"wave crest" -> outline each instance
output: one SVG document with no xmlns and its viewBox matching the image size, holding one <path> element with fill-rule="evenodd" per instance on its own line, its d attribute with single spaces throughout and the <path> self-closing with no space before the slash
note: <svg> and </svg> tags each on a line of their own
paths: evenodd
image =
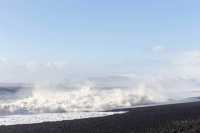
<svg viewBox="0 0 200 133">
<path fill-rule="evenodd" d="M 76 89 L 61 89 L 57 88 L 51 89 L 47 89 L 39 87 L 32 89 L 32 93 L 28 96 L 23 98 L 7 102 L 1 102 L 0 107 L 0 113 L 3 114 L 29 113 L 56 113 L 67 112 L 88 111 L 103 111 L 117 108 L 122 107 L 129 107 L 137 105 L 147 104 L 159 102 L 166 101 L 167 99 L 159 90 L 154 88 L 152 89 L 145 86 L 141 85 L 136 88 L 118 88 L 102 89 L 96 88 L 91 85 L 86 85 Z"/>
</svg>

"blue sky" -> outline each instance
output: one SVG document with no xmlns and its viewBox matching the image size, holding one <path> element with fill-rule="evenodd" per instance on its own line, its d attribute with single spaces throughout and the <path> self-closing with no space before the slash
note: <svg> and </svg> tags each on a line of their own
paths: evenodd
<svg viewBox="0 0 200 133">
<path fill-rule="evenodd" d="M 120 66 L 116 71 L 123 69 L 133 68 L 137 70 L 144 65 L 149 65 L 154 69 L 155 62 L 163 63 L 160 57 L 167 56 L 171 53 L 176 53 L 180 51 L 186 51 L 200 48 L 200 42 L 199 38 L 200 30 L 200 0 L 169 0 L 165 1 L 155 0 L 142 0 L 138 1 L 134 0 L 74 0 L 15 0 L 2 0 L 0 3 L 0 57 L 7 60 L 11 60 L 15 62 L 34 61 L 44 62 L 55 61 L 71 62 L 73 64 L 87 66 L 94 64 L 91 68 L 96 67 L 102 67 L 108 64 L 112 70 L 112 65 L 116 65 Z M 163 53 L 155 54 L 155 50 Z"/>
</svg>

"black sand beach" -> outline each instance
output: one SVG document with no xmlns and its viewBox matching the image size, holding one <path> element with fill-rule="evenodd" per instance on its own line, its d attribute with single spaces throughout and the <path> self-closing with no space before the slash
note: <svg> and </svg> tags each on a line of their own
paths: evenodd
<svg viewBox="0 0 200 133">
<path fill-rule="evenodd" d="M 0 133 L 180 133 L 196 133 L 200 132 L 200 102 L 193 102 L 191 103 L 185 103 L 169 105 L 163 105 L 151 107 L 144 107 L 128 109 L 125 111 L 129 111 L 127 113 L 97 118 L 90 118 L 78 120 L 73 120 L 57 122 L 49 122 L 37 124 L 20 125 L 8 126 L 0 126 Z"/>
</svg>

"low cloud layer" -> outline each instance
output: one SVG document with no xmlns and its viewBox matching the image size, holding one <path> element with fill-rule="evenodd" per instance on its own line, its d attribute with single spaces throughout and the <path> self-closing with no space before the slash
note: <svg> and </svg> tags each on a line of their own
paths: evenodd
<svg viewBox="0 0 200 133">
<path fill-rule="evenodd" d="M 101 75 L 98 75 L 99 72 L 92 63 L 87 66 L 81 65 L 73 65 L 67 62 L 63 61 L 45 61 L 47 62 L 30 61 L 18 62 L 9 60 L 5 58 L 0 58 L 0 74 L 1 72 L 0 82 L 41 82 L 39 83 L 46 82 L 53 82 L 57 83 L 60 82 L 64 82 L 66 79 L 79 78 L 79 76 L 85 77 L 87 80 L 91 80 L 91 76 L 96 78 L 92 78 L 92 80 L 99 80 L 110 81 L 110 79 L 117 80 L 121 80 L 121 75 L 129 75 L 140 78 L 148 78 L 150 79 L 155 78 L 166 79 L 166 81 L 171 79 L 176 81 L 177 80 L 186 80 L 190 82 L 200 83 L 200 50 L 191 50 L 189 51 L 184 51 L 173 53 L 167 53 L 163 52 L 159 53 L 159 57 L 153 57 L 157 59 L 155 60 L 160 60 L 160 62 L 149 62 L 149 66 L 145 66 L 146 68 L 148 67 L 152 68 L 147 71 L 142 72 L 143 66 L 136 68 L 142 70 L 135 70 L 124 73 L 112 73 L 112 67 L 107 68 L 106 65 L 104 68 L 101 63 L 102 68 L 101 69 Z M 120 71 L 127 68 L 120 67 Z M 117 66 L 113 66 L 113 70 L 117 68 Z M 129 81 L 126 76 L 124 80 Z M 104 77 L 109 77 L 109 79 L 104 79 Z M 87 75 L 87 73 L 92 73 L 91 75 Z M 140 66 L 140 64 L 136 64 L 134 65 Z M 140 73 L 134 73 L 138 71 Z M 127 64 L 122 64 L 125 66 Z M 151 66 L 156 66 L 155 68 Z"/>
</svg>

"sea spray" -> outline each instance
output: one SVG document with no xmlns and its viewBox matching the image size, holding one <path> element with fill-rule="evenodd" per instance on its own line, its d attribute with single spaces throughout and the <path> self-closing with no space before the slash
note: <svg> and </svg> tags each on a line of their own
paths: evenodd
<svg viewBox="0 0 200 133">
<path fill-rule="evenodd" d="M 30 86 L 24 86 L 16 88 L 17 87 L 8 87 L 0 88 L 0 115 L 15 114 L 23 114 L 54 113 L 79 112 L 88 112 L 105 111 L 114 109 L 119 108 L 123 108 L 149 104 L 156 103 L 168 102 L 170 100 L 175 100 L 198 96 L 200 95 L 200 92 L 198 88 L 198 84 L 192 80 L 189 80 L 177 77 L 164 76 L 160 76 L 128 75 L 122 75 L 118 76 L 88 78 L 88 80 L 83 79 L 83 80 L 68 81 L 57 83 L 51 83 L 51 82 L 43 84 L 41 83 L 36 83 Z"/>
<path fill-rule="evenodd" d="M 24 96 L 21 98 L 16 99 L 7 101 L 1 99 L 0 110 L 1 114 L 36 113 L 57 113 L 72 112 L 95 111 L 103 111 L 117 108 L 122 107 L 129 107 L 137 105 L 147 104 L 160 102 L 168 100 L 157 88 L 149 88 L 144 85 L 140 85 L 136 87 L 120 88 L 114 87 L 116 88 L 111 88 L 107 89 L 103 88 L 99 88 L 92 84 L 86 84 L 88 85 L 79 86 L 79 88 L 67 89 L 60 88 L 56 87 L 54 88 L 45 86 L 36 86 L 31 89 L 31 95 L 29 92 L 26 97 Z"/>
</svg>

